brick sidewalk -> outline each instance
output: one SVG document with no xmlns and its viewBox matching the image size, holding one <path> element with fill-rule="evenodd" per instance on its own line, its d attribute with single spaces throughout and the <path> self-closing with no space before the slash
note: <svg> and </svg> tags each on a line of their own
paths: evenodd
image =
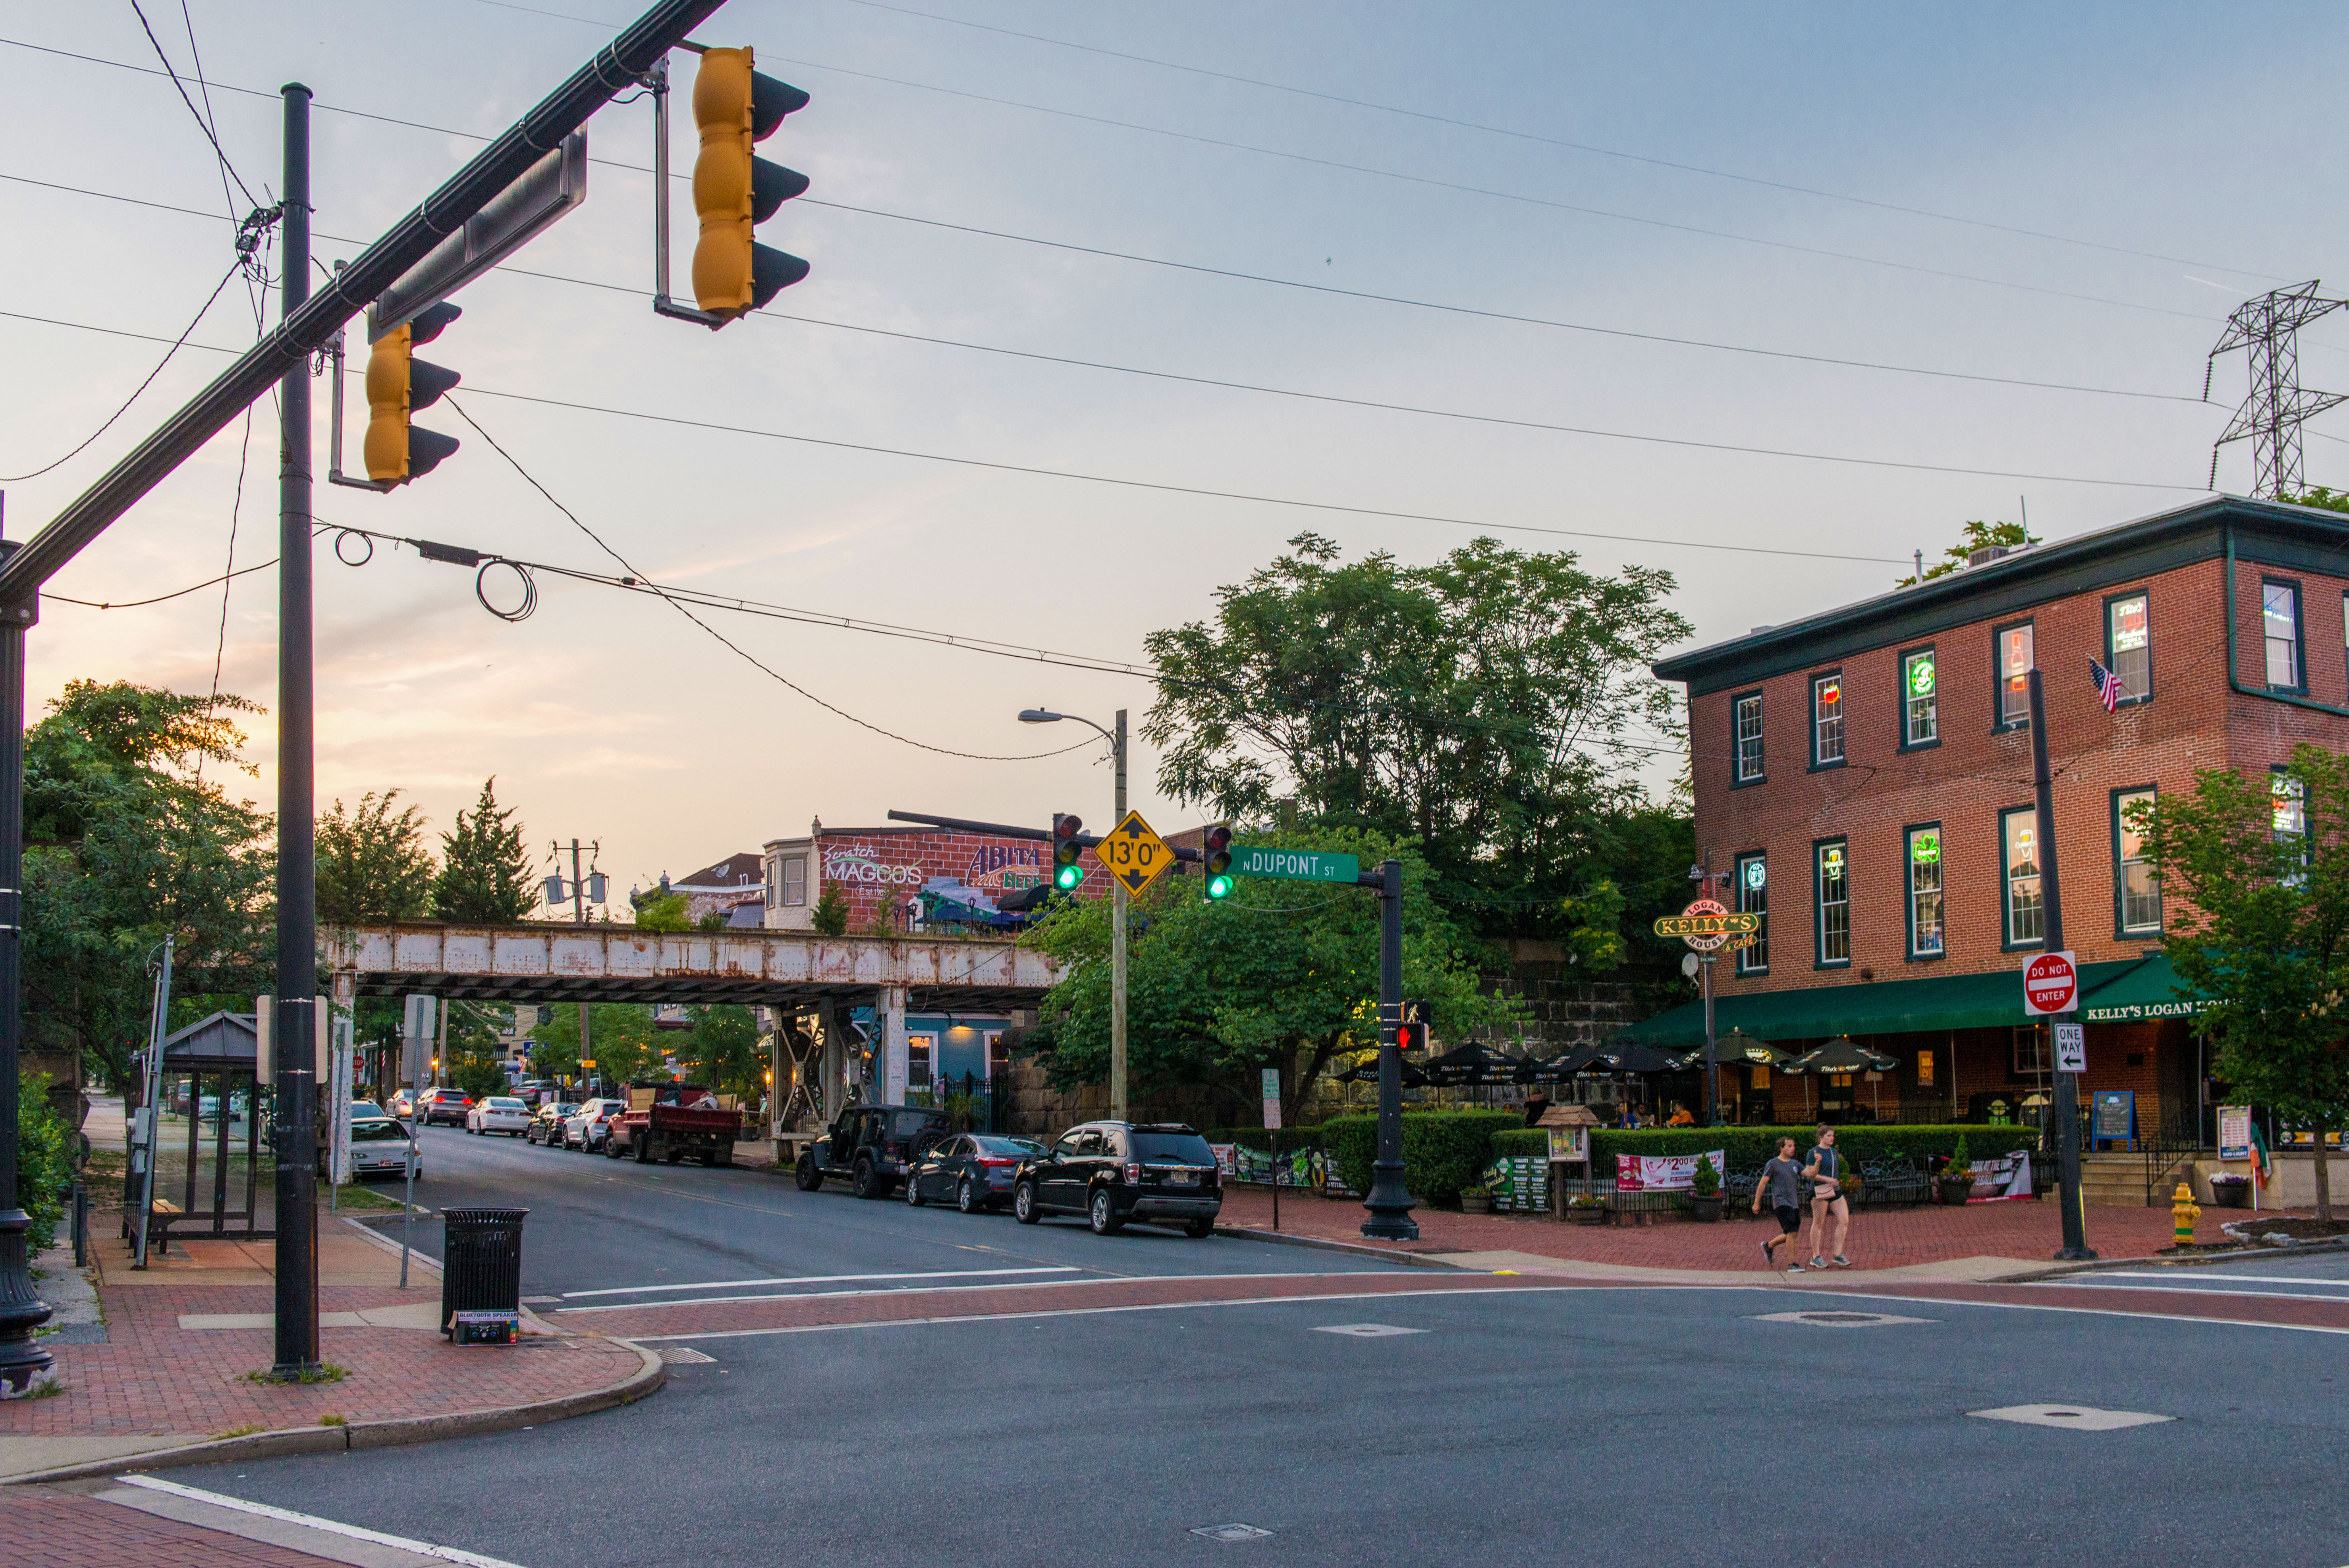
<svg viewBox="0 0 2349 1568">
<path fill-rule="evenodd" d="M 1397 1244 L 1397 1250 L 1421 1253 L 1513 1252 L 1604 1264 L 1704 1271 L 1761 1269 L 1760 1242 L 1775 1229 L 1770 1222 L 1731 1218 L 1711 1224 L 1671 1217 L 1651 1227 L 1587 1226 L 1535 1215 L 1471 1215 L 1421 1207 L 1413 1212 L 1422 1230 L 1419 1242 Z M 1936 1204 L 1862 1210 L 1853 1214 L 1847 1249 L 1856 1272 L 1988 1256 L 2044 1264 L 2061 1245 L 2061 1212 L 2053 1202 L 2002 1202 L 1948 1207 Z M 2091 1207 L 2086 1212 L 2087 1242 L 2105 1258 L 2147 1256 L 2173 1243 L 2172 1220 L 2168 1209 Z M 1330 1200 L 1283 1190 L 1279 1227 L 1285 1233 L 1366 1244 L 1360 1229 L 1366 1213 L 1359 1200 Z M 1219 1222 L 1233 1226 L 1271 1230 L 1271 1193 L 1260 1186 L 1226 1187 Z M 2223 1241 L 2219 1220 L 2238 1217 L 2234 1211 L 2205 1210 L 2199 1233 L 2204 1241 Z"/>
<path fill-rule="evenodd" d="M 86 1497 L 37 1487 L 0 1492 L 0 1537 L 7 1541 L 7 1560 L 14 1568 L 175 1568 L 181 1564 L 202 1564 L 206 1568 L 336 1568 L 329 1560 Z"/>
</svg>

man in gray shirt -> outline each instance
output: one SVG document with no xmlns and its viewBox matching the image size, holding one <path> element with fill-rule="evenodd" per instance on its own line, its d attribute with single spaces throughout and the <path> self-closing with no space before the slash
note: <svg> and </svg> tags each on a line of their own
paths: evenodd
<svg viewBox="0 0 2349 1568">
<path fill-rule="evenodd" d="M 1803 1171 L 1795 1160 L 1795 1140 L 1790 1136 L 1780 1138 L 1778 1156 L 1766 1163 L 1755 1189 L 1753 1212 L 1759 1213 L 1766 1199 L 1780 1227 L 1780 1233 L 1761 1243 L 1766 1267 L 1775 1264 L 1776 1246 L 1793 1244 L 1801 1228 Z M 1804 1272 L 1791 1252 L 1785 1272 L 1795 1274 Z"/>
</svg>

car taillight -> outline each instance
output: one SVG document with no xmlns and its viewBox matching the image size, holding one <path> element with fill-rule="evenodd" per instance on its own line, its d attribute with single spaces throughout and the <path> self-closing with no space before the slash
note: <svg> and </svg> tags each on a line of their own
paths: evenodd
<svg viewBox="0 0 2349 1568">
<path fill-rule="evenodd" d="M 991 1168 L 1009 1167 L 1018 1164 L 1017 1159 L 1008 1157 L 981 1157 L 976 1162 L 983 1167 Z"/>
<path fill-rule="evenodd" d="M 895 1140 L 887 1140 L 883 1145 L 883 1151 L 885 1155 L 894 1157 L 898 1154 L 900 1146 Z"/>
<path fill-rule="evenodd" d="M 1141 1178 L 1141 1166 L 1137 1163 L 1128 1163 L 1123 1167 L 1124 1181 L 1129 1183 L 1139 1184 Z"/>
</svg>

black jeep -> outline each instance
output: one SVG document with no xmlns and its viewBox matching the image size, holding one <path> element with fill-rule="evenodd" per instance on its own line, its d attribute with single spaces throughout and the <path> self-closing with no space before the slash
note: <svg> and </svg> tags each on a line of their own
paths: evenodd
<svg viewBox="0 0 2349 1568">
<path fill-rule="evenodd" d="M 945 1111 L 928 1108 L 863 1104 L 843 1109 L 830 1129 L 803 1153 L 795 1169 L 795 1180 L 801 1191 L 816 1191 L 827 1178 L 847 1179 L 859 1198 L 887 1198 L 903 1177 L 933 1144 L 951 1135 L 949 1122 Z"/>
</svg>

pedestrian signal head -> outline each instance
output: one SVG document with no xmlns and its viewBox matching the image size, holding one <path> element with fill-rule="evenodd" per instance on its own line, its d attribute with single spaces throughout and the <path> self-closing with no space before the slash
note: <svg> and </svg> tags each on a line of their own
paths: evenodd
<svg viewBox="0 0 2349 1568">
<path fill-rule="evenodd" d="M 752 147 L 773 132 L 784 117 L 810 102 L 807 93 L 754 71 L 751 48 L 709 48 L 701 55 L 691 98 L 700 145 L 692 179 L 693 199 L 701 227 L 691 270 L 698 308 L 726 321 L 764 305 L 781 290 L 802 279 L 811 269 L 803 260 L 753 242 L 752 229 L 809 187 L 807 177 L 753 156 Z"/>
<path fill-rule="evenodd" d="M 434 402 L 460 381 L 459 373 L 413 357 L 413 347 L 431 342 L 462 313 L 457 305 L 444 302 L 432 306 L 374 341 L 364 382 L 371 412 L 362 449 L 369 479 L 390 488 L 427 473 L 460 448 L 458 439 L 410 425 L 410 415 Z"/>
<path fill-rule="evenodd" d="M 1208 826 L 1203 840 L 1202 856 L 1205 873 L 1204 896 L 1210 902 L 1228 897 L 1236 882 L 1230 872 L 1232 831 L 1229 824 L 1218 823 Z"/>
</svg>

